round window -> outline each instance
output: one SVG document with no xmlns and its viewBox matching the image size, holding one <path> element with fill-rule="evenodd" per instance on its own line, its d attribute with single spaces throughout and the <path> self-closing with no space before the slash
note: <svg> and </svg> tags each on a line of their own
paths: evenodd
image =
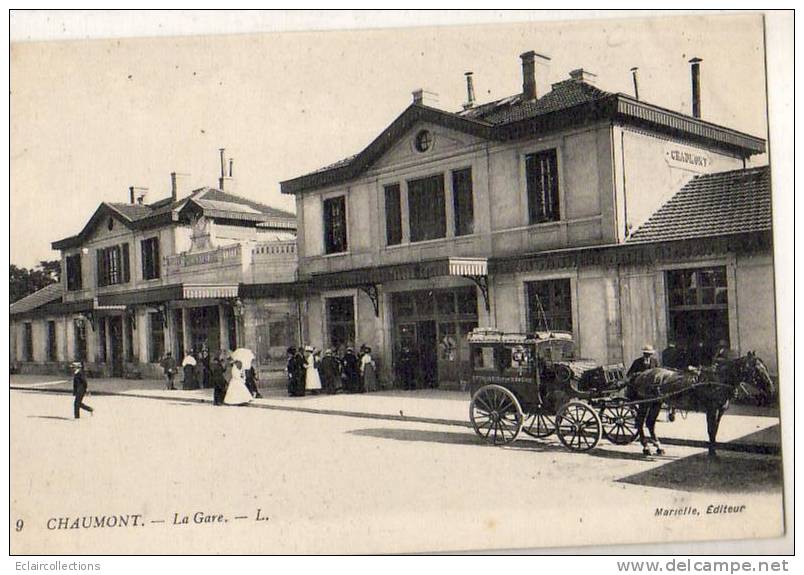
<svg viewBox="0 0 804 575">
<path fill-rule="evenodd" d="M 433 136 L 431 132 L 427 130 L 422 130 L 418 132 L 415 138 L 415 147 L 417 151 L 421 152 L 425 152 L 432 147 L 433 140 Z"/>
</svg>

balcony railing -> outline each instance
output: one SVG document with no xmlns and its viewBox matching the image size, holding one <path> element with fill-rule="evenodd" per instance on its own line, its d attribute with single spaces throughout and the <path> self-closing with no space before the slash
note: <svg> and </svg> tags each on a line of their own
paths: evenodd
<svg viewBox="0 0 804 575">
<path fill-rule="evenodd" d="M 273 276 L 282 277 L 295 277 L 297 246 L 295 240 L 259 243 L 240 243 L 202 252 L 193 253 L 189 252 L 166 256 L 164 260 L 167 278 L 178 276 L 180 281 L 191 281 L 195 278 L 201 278 L 205 281 L 256 281 L 256 277 L 263 281 L 269 281 Z"/>
</svg>

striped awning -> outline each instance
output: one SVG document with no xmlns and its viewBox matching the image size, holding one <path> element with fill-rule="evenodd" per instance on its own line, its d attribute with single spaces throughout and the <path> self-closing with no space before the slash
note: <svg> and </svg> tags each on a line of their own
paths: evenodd
<svg viewBox="0 0 804 575">
<path fill-rule="evenodd" d="M 488 258 L 470 257 L 449 257 L 439 259 L 346 270 L 321 274 L 315 274 L 310 278 L 312 286 L 326 289 L 355 287 L 404 280 L 416 280 L 447 276 L 486 276 L 488 272 Z"/>
<path fill-rule="evenodd" d="M 236 298 L 238 295 L 238 284 L 222 285 L 219 284 L 215 285 L 199 285 L 183 284 L 183 299 L 206 299 L 229 298 Z"/>
<path fill-rule="evenodd" d="M 488 262 L 487 258 L 461 258 L 449 257 L 449 275 L 458 276 L 484 276 L 488 274 Z"/>
</svg>

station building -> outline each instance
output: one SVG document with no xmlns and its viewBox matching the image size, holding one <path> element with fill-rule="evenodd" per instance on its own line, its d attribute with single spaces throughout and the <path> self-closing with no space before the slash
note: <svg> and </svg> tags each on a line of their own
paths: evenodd
<svg viewBox="0 0 804 575">
<path fill-rule="evenodd" d="M 572 332 L 582 356 L 606 363 L 631 361 L 646 342 L 661 350 L 670 342 L 709 351 L 723 338 L 740 354 L 753 349 L 776 371 L 776 353 L 769 168 L 752 166 L 752 158 L 765 152 L 765 140 L 701 119 L 699 61 L 693 61 L 693 114 L 662 108 L 625 94 L 604 91 L 590 72 L 576 69 L 563 80 L 547 85 L 549 59 L 529 51 L 521 56 L 523 92 L 488 104 L 476 105 L 469 75 L 467 104 L 458 113 L 438 109 L 425 91 L 414 92 L 413 102 L 361 152 L 338 163 L 281 183 L 282 192 L 296 196 L 298 281 L 305 286 L 304 339 L 320 347 L 371 346 L 386 381 L 394 381 L 394 361 L 403 344 L 414 348 L 422 373 L 443 387 L 461 387 L 466 380 L 469 358 L 466 336 L 477 325 L 510 331 L 565 330 Z"/>
<path fill-rule="evenodd" d="M 233 194 L 235 182 L 222 154 L 218 188 L 201 188 L 182 195 L 181 175 L 172 174 L 170 196 L 148 204 L 145 189 L 130 188 L 129 202 L 102 202 L 78 234 L 52 243 L 53 248 L 61 252 L 61 282 L 47 287 L 11 305 L 11 363 L 23 371 L 63 372 L 70 361 L 85 360 L 89 374 L 119 377 L 161 377 L 160 361 L 167 350 L 180 361 L 186 350 L 207 348 L 212 352 L 246 346 L 256 351 L 261 367 L 283 367 L 286 347 L 298 342 L 299 316 L 293 286 L 296 279 L 295 215 Z M 262 286 L 260 303 L 241 294 L 245 285 Z"/>
</svg>

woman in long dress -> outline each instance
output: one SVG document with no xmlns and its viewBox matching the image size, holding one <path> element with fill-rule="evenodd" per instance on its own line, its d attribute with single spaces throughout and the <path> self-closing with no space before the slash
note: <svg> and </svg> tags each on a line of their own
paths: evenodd
<svg viewBox="0 0 804 575">
<path fill-rule="evenodd" d="M 241 361 L 235 361 L 231 368 L 231 375 L 224 399 L 224 404 L 231 405 L 243 405 L 248 403 L 253 399 L 251 394 L 245 384 L 245 377 Z"/>
<path fill-rule="evenodd" d="M 371 355 L 371 348 L 365 345 L 363 355 L 361 356 L 360 363 L 360 369 L 363 382 L 363 387 L 367 392 L 378 391 L 378 384 L 376 376 L 376 365 Z"/>
<path fill-rule="evenodd" d="M 306 369 L 305 390 L 312 393 L 317 394 L 321 391 L 322 385 L 318 368 L 319 361 L 317 355 L 312 347 L 308 347 L 304 349 L 307 352 L 305 365 Z"/>
</svg>

